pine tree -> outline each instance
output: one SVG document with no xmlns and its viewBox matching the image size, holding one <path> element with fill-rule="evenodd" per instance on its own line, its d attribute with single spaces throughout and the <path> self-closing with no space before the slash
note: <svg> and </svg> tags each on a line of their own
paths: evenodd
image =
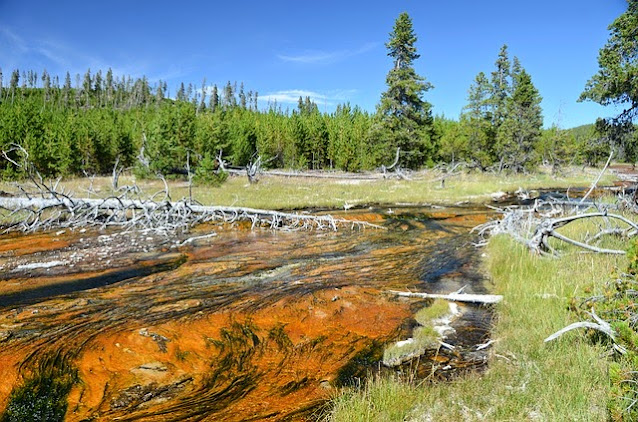
<svg viewBox="0 0 638 422">
<path fill-rule="evenodd" d="M 231 81 L 228 81 L 224 89 L 223 102 L 224 100 L 224 108 L 231 108 L 235 106 L 236 104 L 236 100 L 234 94 L 233 87 L 230 82 Z"/>
<path fill-rule="evenodd" d="M 633 122 L 638 114 L 638 0 L 628 0 L 628 7 L 626 11 L 613 21 L 609 27 L 610 35 L 608 40 L 604 47 L 600 49 L 598 58 L 599 70 L 587 83 L 583 92 L 580 96 L 579 101 L 590 100 L 605 106 L 610 105 L 623 106 L 623 111 L 617 116 L 604 120 L 600 119 L 596 124 L 597 129 L 612 143 L 623 149 L 627 139 L 636 139 L 632 134 L 637 131 Z"/>
<path fill-rule="evenodd" d="M 63 100 L 63 104 L 68 107 L 70 103 L 71 87 L 71 79 L 70 74 L 67 70 L 65 77 L 65 81 L 62 90 Z"/>
<path fill-rule="evenodd" d="M 156 89 L 155 98 L 156 102 L 158 106 L 161 105 L 162 102 L 164 98 L 165 94 L 163 81 L 161 80 L 160 80 Z"/>
<path fill-rule="evenodd" d="M 498 129 L 498 136 L 499 151 L 501 162 L 500 169 L 507 168 L 516 172 L 521 172 L 527 170 L 537 162 L 534 152 L 535 146 L 540 138 L 543 119 L 540 105 L 541 97 L 532 82 L 531 77 L 520 65 L 516 59 L 517 64 L 512 75 L 512 82 L 513 90 L 511 97 L 507 99 L 505 119 Z"/>
<path fill-rule="evenodd" d="M 180 86 L 176 95 L 176 100 L 179 101 L 186 101 L 186 96 L 185 87 L 183 81 L 182 83 L 181 81 Z"/>
<path fill-rule="evenodd" d="M 214 112 L 219 105 L 219 95 L 217 86 L 216 83 L 213 87 L 213 90 L 210 98 L 210 102 L 209 107 L 212 112 Z"/>
<path fill-rule="evenodd" d="M 14 102 L 14 99 L 15 93 L 19 84 L 20 74 L 19 70 L 16 69 L 12 72 L 10 82 L 11 100 L 11 104 L 15 103 Z"/>
<path fill-rule="evenodd" d="M 93 91 L 99 107 L 103 104 L 103 83 L 102 74 L 101 70 L 98 70 L 95 75 L 93 82 L 93 87 L 94 85 Z"/>
<path fill-rule="evenodd" d="M 206 99 L 206 78 L 203 78 L 202 83 L 200 100 L 198 105 L 197 108 L 196 114 L 198 114 L 203 111 L 206 107 L 205 103 Z"/>
<path fill-rule="evenodd" d="M 244 90 L 244 86 L 243 81 L 240 85 L 239 96 L 240 104 L 241 108 L 246 109 L 247 107 L 247 103 L 246 96 Z"/>
<path fill-rule="evenodd" d="M 88 69 L 84 77 L 82 88 L 82 94 L 84 95 L 85 99 L 85 107 L 89 107 L 90 105 L 90 95 L 92 84 L 91 73 L 90 69 Z"/>
<path fill-rule="evenodd" d="M 186 89 L 186 92 L 184 101 L 192 101 L 193 94 L 194 90 L 194 88 L 192 83 L 189 83 Z M 196 103 L 195 101 L 195 105 L 197 105 Z"/>
<path fill-rule="evenodd" d="M 496 70 L 491 74 L 492 86 L 492 90 L 490 102 L 491 103 L 493 124 L 496 129 L 502 124 L 506 116 L 507 100 L 511 92 L 509 81 L 511 74 L 511 65 L 508 56 L 508 49 L 507 45 L 503 45 L 500 50 L 496 63 L 495 61 Z"/>
<path fill-rule="evenodd" d="M 406 12 L 400 14 L 395 23 L 393 30 L 390 34 L 390 39 L 386 45 L 388 55 L 393 59 L 394 65 L 386 77 L 387 91 L 382 94 L 380 103 L 377 108 L 377 121 L 371 135 L 372 140 L 379 153 L 381 161 L 388 161 L 394 154 L 397 147 L 401 149 L 402 156 L 401 163 L 411 168 L 418 168 L 428 161 L 432 161 L 434 153 L 433 120 L 431 112 L 431 105 L 423 99 L 423 95 L 433 87 L 414 71 L 413 62 L 420 57 L 415 46 L 417 37 L 413 30 L 412 21 Z"/>
<path fill-rule="evenodd" d="M 468 142 L 468 149 L 469 159 L 476 165 L 483 170 L 493 164 L 495 152 L 494 149 L 494 140 L 495 136 L 492 124 L 491 98 L 492 88 L 485 74 L 481 71 L 476 77 L 468 92 L 468 105 L 464 107 L 465 111 L 461 117 L 461 125 Z"/>
<path fill-rule="evenodd" d="M 44 98 L 45 105 L 48 100 L 49 100 L 51 85 L 51 81 L 50 76 L 46 70 L 47 69 L 44 69 L 41 77 L 43 82 Z"/>
<path fill-rule="evenodd" d="M 106 73 L 105 80 L 106 102 L 108 106 L 112 103 L 114 95 L 114 85 L 113 72 L 111 68 L 109 68 Z"/>
</svg>

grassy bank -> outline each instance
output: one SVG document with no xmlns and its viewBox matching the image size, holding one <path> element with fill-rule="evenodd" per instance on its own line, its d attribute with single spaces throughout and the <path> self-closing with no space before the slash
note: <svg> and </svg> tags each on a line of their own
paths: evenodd
<svg viewBox="0 0 638 422">
<path fill-rule="evenodd" d="M 498 305 L 493 337 L 497 340 L 492 348 L 489 367 L 484 373 L 467 375 L 447 383 L 416 383 L 412 380 L 383 378 L 370 380 L 361 389 L 346 391 L 335 399 L 333 412 L 327 419 L 335 421 L 391 421 L 528 420 L 579 421 L 606 420 L 609 414 L 607 408 L 611 393 L 608 373 L 609 361 L 602 357 L 607 347 L 594 344 L 580 332 L 572 332 L 549 344 L 542 343 L 544 338 L 575 320 L 577 316 L 568 310 L 570 298 L 581 295 L 608 279 L 614 268 L 626 266 L 627 258 L 569 252 L 559 259 L 538 258 L 508 238 L 498 237 L 491 240 L 486 252 L 485 266 L 491 280 L 493 292 L 504 295 L 504 301 Z M 582 233 L 588 229 L 585 224 L 568 230 Z"/>
<path fill-rule="evenodd" d="M 590 185 L 599 170 L 575 168 L 565 172 L 565 176 L 554 177 L 542 169 L 537 173 L 526 175 L 502 175 L 487 173 L 477 173 L 461 174 L 448 177 L 442 187 L 439 173 L 421 172 L 412 180 L 381 180 L 365 181 L 326 179 L 292 178 L 265 176 L 256 184 L 249 184 L 246 177 L 231 177 L 219 187 L 197 186 L 193 187 L 193 198 L 204 204 L 209 204 L 274 209 L 294 209 L 318 207 L 329 207 L 340 208 L 365 204 L 395 204 L 399 203 L 422 204 L 430 203 L 449 204 L 465 201 L 478 203 L 490 200 L 490 194 L 497 192 L 512 192 L 521 187 L 525 189 L 582 187 Z M 158 180 L 136 180 L 131 176 L 122 176 L 119 185 L 131 184 L 135 181 L 148 195 L 163 189 L 163 183 Z M 60 186 L 72 190 L 77 196 L 86 196 L 91 183 L 88 179 L 63 180 Z M 96 177 L 91 185 L 100 197 L 112 194 L 110 177 Z M 188 196 L 188 184 L 183 181 L 169 181 L 171 197 L 176 200 Z M 0 190 L 15 191 L 15 187 L 9 182 L 0 183 Z M 607 174 L 599 184 L 611 183 L 613 177 Z"/>
</svg>

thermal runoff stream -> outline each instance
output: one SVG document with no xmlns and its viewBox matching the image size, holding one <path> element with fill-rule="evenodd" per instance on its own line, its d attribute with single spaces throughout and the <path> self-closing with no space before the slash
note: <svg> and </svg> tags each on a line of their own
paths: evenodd
<svg viewBox="0 0 638 422">
<path fill-rule="evenodd" d="M 451 293 L 466 285 L 465 293 L 486 293 L 478 269 L 479 251 L 471 243 L 476 240 L 470 229 L 486 220 L 485 208 L 384 208 L 347 211 L 338 216 L 372 222 L 386 228 L 331 232 L 251 230 L 249 224 L 197 226 L 189 236 L 217 233 L 177 248 L 169 248 L 161 236 L 79 230 L 0 236 L 0 414 L 40 414 L 69 421 L 101 420 L 134 421 L 215 421 L 311 419 L 339 389 L 379 369 L 385 345 L 410 337 L 415 312 L 429 305 L 429 300 L 397 297 L 387 290 Z M 461 315 L 451 323 L 456 331 L 445 339 L 455 350 L 441 348 L 419 359 L 418 370 L 425 374 L 438 367 L 437 376 L 484 364 L 484 356 L 473 351 L 489 337 L 489 311 L 481 306 L 461 305 Z"/>
</svg>

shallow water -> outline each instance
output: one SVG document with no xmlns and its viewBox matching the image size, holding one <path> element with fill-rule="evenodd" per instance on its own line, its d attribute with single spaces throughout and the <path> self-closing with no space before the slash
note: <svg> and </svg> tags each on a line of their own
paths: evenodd
<svg viewBox="0 0 638 422">
<path fill-rule="evenodd" d="M 400 298 L 385 293 L 391 289 L 449 293 L 467 284 L 466 292 L 484 293 L 483 281 L 477 271 L 478 255 L 470 229 L 487 219 L 484 208 L 386 208 L 349 211 L 340 215 L 381 224 L 388 230 L 313 232 L 250 231 L 248 226 L 198 226 L 194 234 L 216 231 L 217 236 L 178 250 L 169 248 L 160 237 L 111 233 L 72 232 L 0 237 L 0 378 L 0 411 L 9 405 L 11 393 L 45 378 L 61 377 L 59 367 L 78 375 L 68 396 L 67 420 L 180 420 L 278 420 L 310 418 L 341 385 L 350 383 L 378 367 L 384 344 L 409 337 L 415 311 L 427 305 L 428 301 Z M 488 337 L 489 312 L 481 307 L 464 306 L 463 316 L 454 324 L 457 332 L 445 341 L 458 347 L 455 351 L 438 350 L 420 360 L 418 373 L 431 375 L 433 366 L 442 377 L 461 368 L 482 366 L 484 357 L 471 351 Z"/>
</svg>

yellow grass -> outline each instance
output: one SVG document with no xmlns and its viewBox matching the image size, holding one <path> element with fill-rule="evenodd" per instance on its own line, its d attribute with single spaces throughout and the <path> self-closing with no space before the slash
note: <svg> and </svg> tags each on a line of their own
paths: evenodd
<svg viewBox="0 0 638 422">
<path fill-rule="evenodd" d="M 373 204 L 454 204 L 461 201 L 480 203 L 491 200 L 491 194 L 498 192 L 512 192 L 521 187 L 525 189 L 582 187 L 590 185 L 598 170 L 593 168 L 584 170 L 573 168 L 562 177 L 552 177 L 545 169 L 531 175 L 505 175 L 476 173 L 462 174 L 448 177 L 442 187 L 439 174 L 432 172 L 421 172 L 412 180 L 383 180 L 363 181 L 262 176 L 258 184 L 249 184 L 246 177 L 232 177 L 219 187 L 197 186 L 193 187 L 193 198 L 203 204 L 212 205 L 240 206 L 271 209 L 293 209 L 318 207 L 347 208 L 351 206 Z M 160 180 L 135 180 L 134 176 L 122 176 L 120 180 L 120 186 L 136 182 L 148 196 L 164 188 Z M 88 179 L 75 178 L 62 181 L 60 186 L 73 191 L 76 196 L 87 196 L 90 184 Z M 175 200 L 189 196 L 187 183 L 183 180 L 169 181 L 171 198 Z M 110 177 L 96 177 L 93 181 L 93 188 L 99 197 L 112 194 Z M 11 183 L 3 182 L 0 186 L 0 190 L 15 191 Z M 607 175 L 601 180 L 600 185 L 611 183 L 614 177 Z"/>
</svg>

